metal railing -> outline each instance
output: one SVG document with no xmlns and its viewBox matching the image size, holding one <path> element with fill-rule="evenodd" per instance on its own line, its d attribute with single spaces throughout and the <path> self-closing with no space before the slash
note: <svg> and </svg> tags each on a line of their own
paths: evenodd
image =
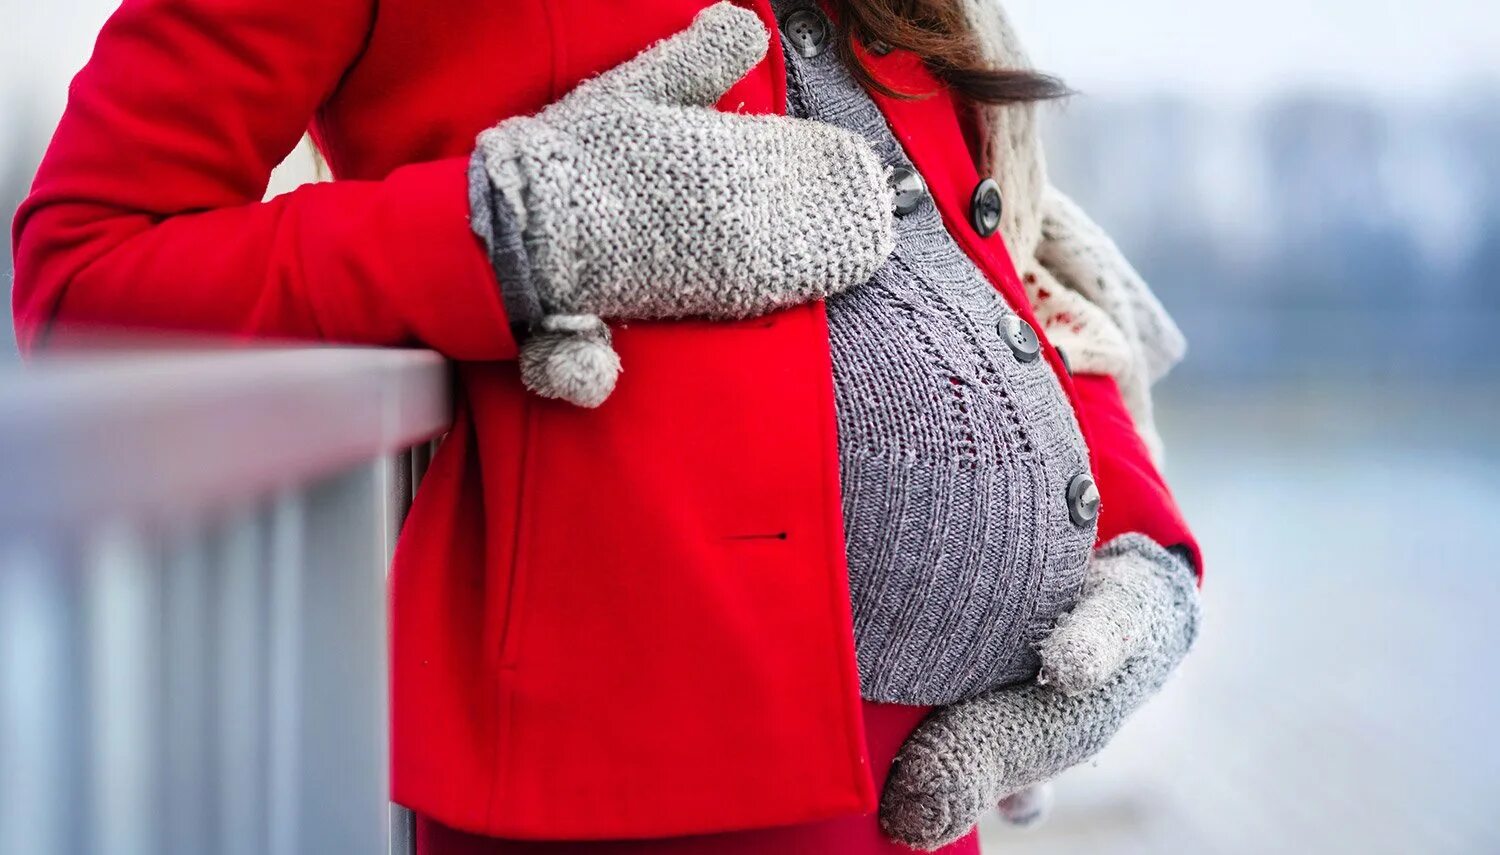
<svg viewBox="0 0 1500 855">
<path fill-rule="evenodd" d="M 395 538 L 431 446 L 450 418 L 449 385 L 444 361 L 428 352 L 349 349 L 146 352 L 70 357 L 0 374 L 0 734 L 0 852 L 39 855 L 91 853 L 167 855 L 402 852 L 410 849 L 411 816 L 388 805 L 385 575 Z"/>
</svg>

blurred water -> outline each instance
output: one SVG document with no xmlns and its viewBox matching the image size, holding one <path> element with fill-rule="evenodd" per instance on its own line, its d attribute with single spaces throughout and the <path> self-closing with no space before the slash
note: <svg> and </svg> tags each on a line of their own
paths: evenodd
<svg viewBox="0 0 1500 855">
<path fill-rule="evenodd" d="M 1500 676 L 1493 659 L 1500 640 L 1500 579 L 1495 560 L 1496 510 L 1500 508 L 1499 385 L 1450 388 L 1299 387 L 1166 390 L 1162 414 L 1174 486 L 1204 544 L 1206 623 L 1199 647 L 1160 699 L 1141 713 L 1096 763 L 1063 776 L 1054 822 L 1034 833 L 988 828 L 987 853 L 1488 853 L 1500 851 L 1500 744 L 1489 730 L 1500 712 Z"/>
</svg>

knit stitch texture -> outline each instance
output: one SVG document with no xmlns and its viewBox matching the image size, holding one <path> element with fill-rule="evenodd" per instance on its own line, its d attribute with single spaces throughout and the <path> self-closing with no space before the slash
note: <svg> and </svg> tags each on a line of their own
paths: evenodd
<svg viewBox="0 0 1500 855">
<path fill-rule="evenodd" d="M 965 835 L 1000 799 L 1028 788 L 1092 757 L 1111 739 L 1125 719 L 1158 690 L 1188 652 L 1196 636 L 1200 611 L 1194 572 L 1188 565 L 1140 534 L 1123 535 L 1099 550 L 1091 564 L 1079 607 L 1043 648 L 1044 673 L 1069 676 L 1046 686 L 1037 682 L 997 690 L 935 712 L 904 744 L 888 779 L 880 810 L 883 828 L 895 839 L 919 849 L 933 850 Z"/>
<path fill-rule="evenodd" d="M 501 185 L 493 182 L 481 151 L 476 151 L 471 158 L 468 174 L 471 229 L 485 244 L 490 261 L 501 287 L 502 300 L 510 323 L 522 338 L 541 322 L 544 317 L 539 294 L 532 275 L 529 257 L 524 244 L 524 209 L 519 202 L 519 176 L 511 171 L 506 172 L 507 184 Z"/>
<path fill-rule="evenodd" d="M 605 319 L 744 318 L 830 296 L 867 281 L 892 248 L 890 194 L 880 162 L 859 137 L 826 125 L 780 116 L 752 116 L 716 111 L 712 105 L 765 54 L 769 37 L 756 14 L 723 1 L 701 12 L 688 29 L 652 47 L 636 58 L 585 83 L 535 116 L 512 118 L 479 135 L 477 149 L 498 197 L 508 202 L 519 227 L 542 314 L 596 315 Z"/>
<path fill-rule="evenodd" d="M 605 336 L 566 332 L 558 327 L 589 327 L 588 319 L 743 318 L 825 298 L 865 281 L 891 250 L 891 196 L 878 161 L 858 138 L 831 127 L 778 115 L 743 115 L 714 111 L 713 104 L 765 55 L 768 36 L 754 13 L 723 1 L 700 12 L 688 28 L 584 84 L 539 114 L 508 119 L 479 135 L 475 156 L 489 178 L 489 193 L 471 186 L 471 209 L 499 277 L 505 304 L 522 318 L 522 380 L 535 394 L 597 408 L 614 390 L 620 362 Z M 571 319 L 551 330 L 536 329 L 555 316 Z"/>
<path fill-rule="evenodd" d="M 1069 479 L 1089 470 L 1087 452 L 1068 401 L 1046 360 L 1019 361 L 996 327 L 1011 311 L 949 233 L 931 200 L 896 220 L 896 248 L 867 285 L 829 299 L 828 312 L 839 429 L 843 500 L 857 654 L 864 696 L 870 700 L 929 705 L 947 703 L 1034 676 L 1040 663 L 1034 648 L 1059 615 L 1074 604 L 1093 541 L 1095 528 L 1072 523 L 1065 500 Z M 789 112 L 851 130 L 870 143 L 887 167 L 914 169 L 877 107 L 830 49 L 812 58 L 787 49 Z M 778 17 L 810 6 L 804 2 L 776 2 Z"/>
</svg>

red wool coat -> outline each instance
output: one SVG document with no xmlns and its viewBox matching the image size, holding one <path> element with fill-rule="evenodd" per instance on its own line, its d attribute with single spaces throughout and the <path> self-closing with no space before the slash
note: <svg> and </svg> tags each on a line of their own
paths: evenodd
<svg viewBox="0 0 1500 855">
<path fill-rule="evenodd" d="M 843 550 L 833 396 L 824 308 L 814 304 L 743 323 L 632 323 L 616 331 L 625 371 L 614 397 L 595 412 L 532 397 L 520 385 L 497 283 L 467 223 L 465 167 L 476 133 L 503 118 L 532 112 L 685 25 L 709 0 L 445 0 L 127 0 L 102 33 L 15 225 L 17 337 L 30 349 L 67 327 L 101 324 L 435 348 L 458 362 L 458 412 L 410 515 L 393 572 L 393 798 L 453 826 L 504 837 L 576 838 L 658 836 L 777 825 L 872 810 L 878 794 L 864 754 Z M 1137 529 L 1168 545 L 1192 540 L 1107 377 L 1063 378 L 1087 437 L 1104 502 L 1100 538 Z M 967 203 L 979 177 L 952 99 L 944 92 L 923 100 L 876 98 L 929 184 L 950 230 L 1018 313 L 1031 316 L 1000 237 L 980 238 L 967 221 Z M 338 180 L 260 203 L 268 173 L 310 125 Z M 777 43 L 767 58 L 719 106 L 764 113 L 783 108 L 785 80 Z M 898 53 L 876 62 L 901 87 L 937 88 L 917 62 Z M 750 4 L 776 33 L 767 0 Z"/>
</svg>

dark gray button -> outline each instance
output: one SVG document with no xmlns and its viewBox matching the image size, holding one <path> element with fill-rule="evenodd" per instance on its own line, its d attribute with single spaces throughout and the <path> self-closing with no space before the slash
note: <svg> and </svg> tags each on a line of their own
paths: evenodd
<svg viewBox="0 0 1500 855">
<path fill-rule="evenodd" d="M 992 178 L 985 178 L 976 188 L 971 199 L 971 220 L 974 227 L 981 236 L 986 237 L 994 234 L 1000 228 L 1003 205 L 999 184 Z"/>
<path fill-rule="evenodd" d="M 1067 504 L 1070 517 L 1073 523 L 1079 526 L 1087 526 L 1093 523 L 1098 517 L 1101 502 L 1099 492 L 1095 483 L 1089 474 L 1080 474 L 1071 479 L 1067 487 Z"/>
<path fill-rule="evenodd" d="M 889 54 L 892 50 L 892 46 L 882 40 L 876 39 L 866 43 L 867 50 L 873 55 L 877 57 L 881 57 Z"/>
<path fill-rule="evenodd" d="M 1014 314 L 1009 314 L 997 324 L 998 331 L 1019 362 L 1027 363 L 1035 361 L 1040 355 L 1040 341 L 1034 329 L 1025 320 Z"/>
<path fill-rule="evenodd" d="M 899 216 L 904 216 L 918 210 L 928 195 L 925 181 L 916 171 L 903 167 L 896 167 L 891 172 L 888 178 L 889 185 L 894 192 L 894 212 Z"/>
<path fill-rule="evenodd" d="M 804 58 L 816 57 L 824 52 L 831 43 L 831 27 L 827 19 L 815 10 L 803 9 L 790 13 L 782 22 L 784 37 L 797 53 Z"/>
</svg>

